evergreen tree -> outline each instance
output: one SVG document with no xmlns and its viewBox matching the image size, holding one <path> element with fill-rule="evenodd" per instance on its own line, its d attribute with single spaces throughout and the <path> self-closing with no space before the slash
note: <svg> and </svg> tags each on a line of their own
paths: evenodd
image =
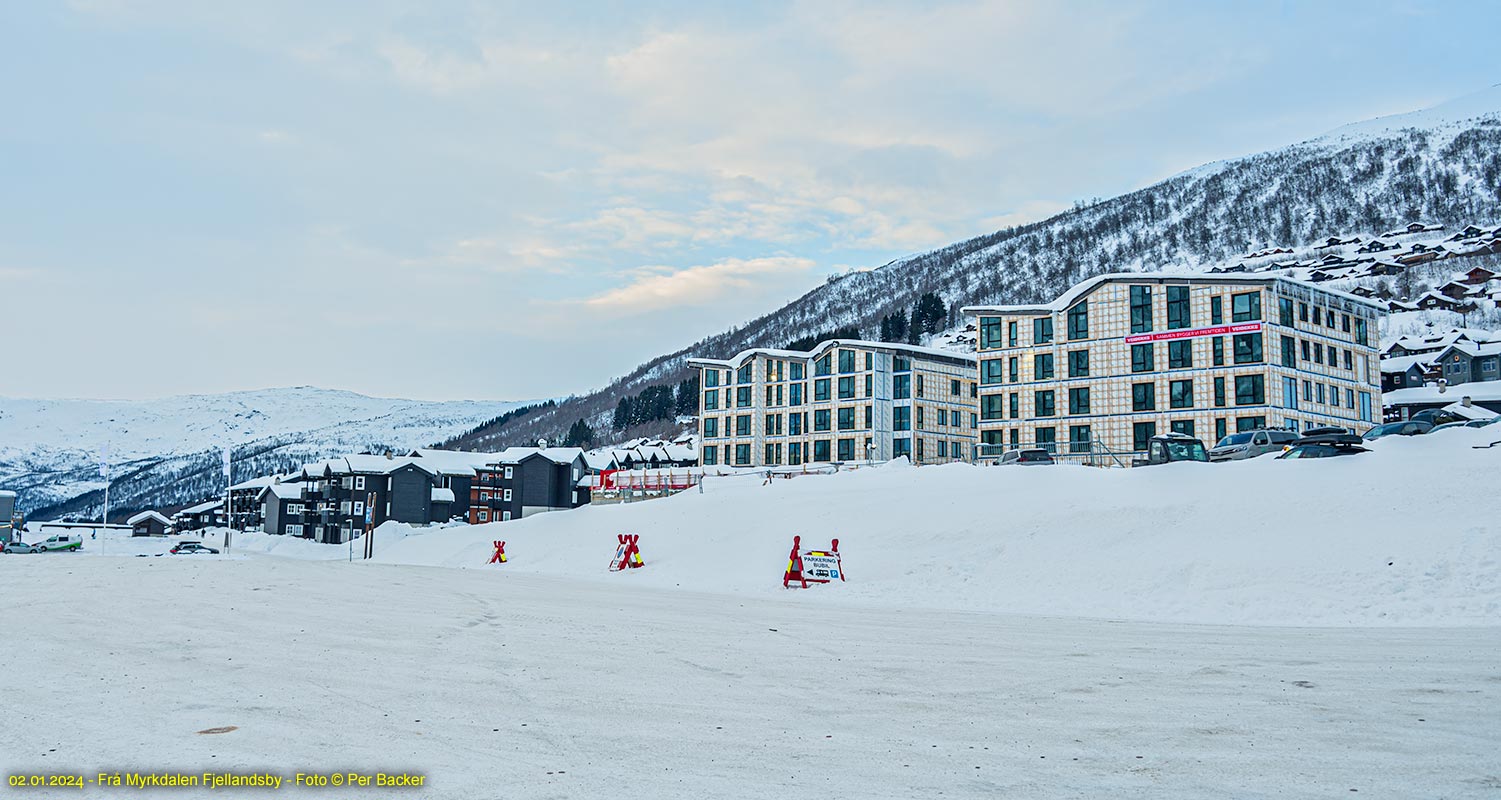
<svg viewBox="0 0 1501 800">
<path fill-rule="evenodd" d="M 678 383 L 675 410 L 676 414 L 683 416 L 697 415 L 699 411 L 699 376 L 696 374 Z"/>
<path fill-rule="evenodd" d="M 612 424 L 613 428 L 617 430 L 622 430 L 633 424 L 632 415 L 632 398 L 623 396 L 619 400 L 613 415 Z"/>
<path fill-rule="evenodd" d="M 581 418 L 571 426 L 564 440 L 563 447 L 586 447 L 592 444 L 595 438 L 595 433 L 591 426 Z"/>
</svg>

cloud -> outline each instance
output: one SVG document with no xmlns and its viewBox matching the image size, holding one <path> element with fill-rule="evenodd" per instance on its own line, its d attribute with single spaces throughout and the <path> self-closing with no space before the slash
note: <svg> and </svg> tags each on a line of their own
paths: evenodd
<svg viewBox="0 0 1501 800">
<path fill-rule="evenodd" d="M 804 284 L 816 266 L 811 259 L 785 256 L 749 259 L 727 259 L 713 264 L 679 269 L 645 268 L 636 271 L 630 283 L 577 302 L 585 308 L 615 316 L 640 314 L 646 312 L 709 305 L 741 293 L 753 296 L 763 295 L 773 288 L 782 288 L 790 279 Z"/>
</svg>

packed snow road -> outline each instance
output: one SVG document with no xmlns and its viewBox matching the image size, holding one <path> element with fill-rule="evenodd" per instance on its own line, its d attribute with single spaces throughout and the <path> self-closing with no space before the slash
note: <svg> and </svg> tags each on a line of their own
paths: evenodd
<svg viewBox="0 0 1501 800">
<path fill-rule="evenodd" d="M 95 774 L 101 771 L 218 771 L 424 773 L 427 786 L 401 795 L 446 798 L 769 797 L 794 793 L 849 797 L 1332 797 L 1484 797 L 1501 790 L 1501 628 L 1303 629 L 1180 625 L 817 605 L 795 591 L 779 598 L 733 597 L 631 585 L 630 573 L 611 584 L 505 572 L 259 558 L 15 558 L 0 561 L 9 604 L 0 669 L 8 677 L 0 737 L 6 774 Z M 140 791 L 89 785 L 49 796 L 112 796 Z M 284 787 L 259 794 L 339 793 Z M 199 796 L 218 792 L 188 789 L 161 796 Z M 11 797 L 50 795 L 11 788 Z"/>
</svg>

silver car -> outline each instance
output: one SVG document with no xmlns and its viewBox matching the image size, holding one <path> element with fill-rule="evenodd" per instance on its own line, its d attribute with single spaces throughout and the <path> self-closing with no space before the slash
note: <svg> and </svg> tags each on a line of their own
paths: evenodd
<svg viewBox="0 0 1501 800">
<path fill-rule="evenodd" d="M 1246 459 L 1273 452 L 1279 453 L 1286 447 L 1299 439 L 1299 435 L 1291 431 L 1276 429 L 1266 429 L 1236 433 L 1226 436 L 1209 451 L 1209 461 L 1216 462 Z"/>
<path fill-rule="evenodd" d="M 30 544 L 17 540 L 6 543 L 3 548 L 3 552 L 9 554 L 17 554 L 36 553 L 41 552 L 40 546 L 35 544 Z"/>
</svg>

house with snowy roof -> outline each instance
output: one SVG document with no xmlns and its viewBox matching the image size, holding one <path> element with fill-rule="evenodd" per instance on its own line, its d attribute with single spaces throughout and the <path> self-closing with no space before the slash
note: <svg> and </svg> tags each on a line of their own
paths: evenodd
<svg viewBox="0 0 1501 800">
<path fill-rule="evenodd" d="M 1385 358 L 1380 361 L 1383 394 L 1398 389 L 1422 386 L 1430 379 L 1435 380 L 1439 377 L 1438 371 L 1434 369 L 1434 359 L 1432 353 Z"/>
<path fill-rule="evenodd" d="M 1441 351 L 1434 359 L 1444 379 L 1451 385 L 1476 382 L 1501 380 L 1501 343 L 1477 343 L 1466 340 L 1453 343 Z"/>
<path fill-rule="evenodd" d="M 479 469 L 472 487 L 468 513 L 471 525 L 521 519 L 535 514 L 575 508 L 590 503 L 590 492 L 588 478 L 593 472 L 583 450 L 576 447 L 512 447 L 503 451 L 495 461 Z"/>
<path fill-rule="evenodd" d="M 153 510 L 147 510 L 134 515 L 127 520 L 127 524 L 131 527 L 132 537 L 164 536 L 171 530 L 172 522 L 165 516 Z"/>
<path fill-rule="evenodd" d="M 188 507 L 177 512 L 172 519 L 172 525 L 176 531 L 193 531 L 225 525 L 224 508 L 224 500 L 220 498 Z"/>
<path fill-rule="evenodd" d="M 455 497 L 440 484 L 437 469 L 423 457 L 395 456 L 389 452 L 382 455 L 366 454 L 345 456 L 305 465 L 290 481 L 302 485 L 300 536 L 326 543 L 342 543 L 361 534 L 367 525 L 377 527 L 387 521 L 421 525 L 448 521 L 454 513 L 462 514 L 463 508 L 455 509 Z"/>
</svg>

